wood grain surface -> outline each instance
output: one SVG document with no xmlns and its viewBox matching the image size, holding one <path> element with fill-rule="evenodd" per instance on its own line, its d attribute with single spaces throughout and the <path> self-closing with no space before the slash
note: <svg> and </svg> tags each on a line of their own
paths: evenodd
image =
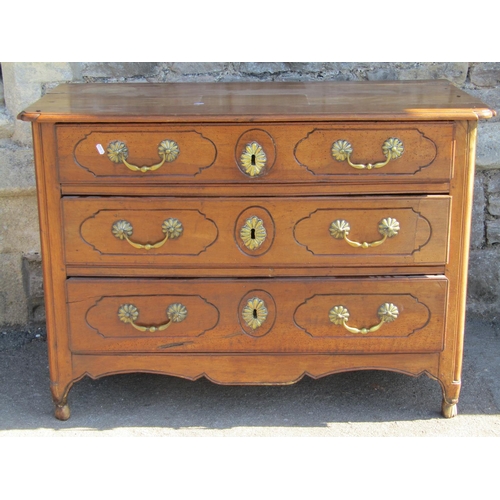
<svg viewBox="0 0 500 500">
<path fill-rule="evenodd" d="M 21 112 L 18 118 L 29 121 L 100 122 L 122 121 L 149 122 L 187 122 L 212 121 L 251 122 L 264 119 L 268 121 L 298 120 L 319 121 L 351 120 L 355 121 L 430 120 L 474 120 L 493 117 L 495 112 L 481 101 L 467 94 L 446 80 L 414 81 L 307 82 L 271 82 L 181 83 L 155 84 L 145 83 L 123 84 L 63 84 L 48 92 L 44 97 Z"/>
</svg>

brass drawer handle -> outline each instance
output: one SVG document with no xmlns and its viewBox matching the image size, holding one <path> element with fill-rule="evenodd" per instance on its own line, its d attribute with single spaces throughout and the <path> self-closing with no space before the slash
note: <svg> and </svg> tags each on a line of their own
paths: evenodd
<svg viewBox="0 0 500 500">
<path fill-rule="evenodd" d="M 254 330 L 258 328 L 264 323 L 267 318 L 268 314 L 268 310 L 264 301 L 257 297 L 255 297 L 248 300 L 242 312 L 242 317 L 245 322 L 248 326 Z"/>
<path fill-rule="evenodd" d="M 158 146 L 158 154 L 162 160 L 161 162 L 155 165 L 139 167 L 131 164 L 126 161 L 128 157 L 128 149 L 125 143 L 121 141 L 115 141 L 110 143 L 107 148 L 107 156 L 112 162 L 118 164 L 123 163 L 128 168 L 133 171 L 138 171 L 143 172 L 154 171 L 158 169 L 166 162 L 173 162 L 178 156 L 180 152 L 178 144 L 174 141 L 166 139 L 161 142 Z"/>
<path fill-rule="evenodd" d="M 245 224 L 241 227 L 240 232 L 240 236 L 245 246 L 251 250 L 254 250 L 260 247 L 265 240 L 267 236 L 267 232 L 265 228 L 262 220 L 256 216 L 252 216 L 246 220 Z"/>
<path fill-rule="evenodd" d="M 173 323 L 183 322 L 187 315 L 187 309 L 183 304 L 178 303 L 172 304 L 167 308 L 166 313 L 169 320 L 167 323 L 159 326 L 141 326 L 134 323 L 139 318 L 139 311 L 137 307 L 132 304 L 124 304 L 119 307 L 118 314 L 118 318 L 123 322 L 127 324 L 131 324 L 134 328 L 142 332 L 149 332 L 164 331 Z"/>
<path fill-rule="evenodd" d="M 245 173 L 251 177 L 256 177 L 262 175 L 267 162 L 267 158 L 265 153 L 261 145 L 256 142 L 252 142 L 247 144 L 245 148 L 240 157 L 240 161 Z"/>
<path fill-rule="evenodd" d="M 390 217 L 383 219 L 379 222 L 378 231 L 383 237 L 382 239 L 374 242 L 362 242 L 362 243 L 350 240 L 347 236 L 351 229 L 348 221 L 339 219 L 332 222 L 329 229 L 331 236 L 337 239 L 343 239 L 350 245 L 357 248 L 366 248 L 378 246 L 385 242 L 386 239 L 396 236 L 400 230 L 400 223 L 394 218 Z"/>
<path fill-rule="evenodd" d="M 159 248 L 164 245 L 168 239 L 175 239 L 181 236 L 183 229 L 182 223 L 178 219 L 170 218 L 163 221 L 162 226 L 162 231 L 165 235 L 164 239 L 154 244 L 142 244 L 131 241 L 129 238 L 133 233 L 133 227 L 131 223 L 125 220 L 120 220 L 114 223 L 112 227 L 112 234 L 118 239 L 123 240 L 125 239 L 129 244 L 135 248 L 149 250 Z"/>
<path fill-rule="evenodd" d="M 389 323 L 397 319 L 399 314 L 399 311 L 396 305 L 392 303 L 385 303 L 380 306 L 378 310 L 379 323 L 369 328 L 362 328 L 360 329 L 346 325 L 350 315 L 348 309 L 341 305 L 334 306 L 329 313 L 329 320 L 336 325 L 341 325 L 351 333 L 360 334 L 366 334 L 378 331 L 384 323 Z"/>
<path fill-rule="evenodd" d="M 331 152 L 334 159 L 340 162 L 346 161 L 352 167 L 356 169 L 366 169 L 368 170 L 381 168 L 388 164 L 390 160 L 395 160 L 402 156 L 404 149 L 403 142 L 397 138 L 389 138 L 382 144 L 382 151 L 386 157 L 386 161 L 373 164 L 372 163 L 362 164 L 355 164 L 351 162 L 350 157 L 353 151 L 352 145 L 347 140 L 338 140 L 332 145 Z"/>
</svg>

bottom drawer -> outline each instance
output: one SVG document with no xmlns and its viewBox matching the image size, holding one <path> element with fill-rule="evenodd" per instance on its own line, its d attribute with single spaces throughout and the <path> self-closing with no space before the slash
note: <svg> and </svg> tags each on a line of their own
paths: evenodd
<svg viewBox="0 0 500 500">
<path fill-rule="evenodd" d="M 68 279 L 67 284 L 70 346 L 73 353 L 174 352 L 205 353 L 419 353 L 438 352 L 443 349 L 447 281 L 446 277 L 407 277 L 397 278 L 345 279 L 271 279 L 265 280 L 193 279 L 171 280 L 135 279 Z"/>
</svg>

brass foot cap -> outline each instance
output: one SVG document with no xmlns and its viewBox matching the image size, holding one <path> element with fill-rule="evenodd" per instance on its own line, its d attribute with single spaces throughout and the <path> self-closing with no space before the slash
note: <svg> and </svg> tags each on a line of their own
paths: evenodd
<svg viewBox="0 0 500 500">
<path fill-rule="evenodd" d="M 452 404 L 448 403 L 445 401 L 443 401 L 442 406 L 442 415 L 446 418 L 451 418 L 456 416 L 457 414 L 457 404 Z"/>
<path fill-rule="evenodd" d="M 55 410 L 55 417 L 60 420 L 64 421 L 69 419 L 70 417 L 70 411 L 69 407 L 66 403 L 65 405 L 56 405 Z"/>
</svg>

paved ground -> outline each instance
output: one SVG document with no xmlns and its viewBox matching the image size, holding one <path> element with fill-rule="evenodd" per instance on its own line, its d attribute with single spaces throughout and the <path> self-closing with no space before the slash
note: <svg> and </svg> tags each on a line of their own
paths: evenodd
<svg viewBox="0 0 500 500">
<path fill-rule="evenodd" d="M 462 393 L 458 408 L 459 415 L 452 420 L 440 417 L 441 391 L 438 383 L 424 376 L 415 378 L 388 372 L 357 372 L 333 375 L 317 380 L 305 379 L 292 386 L 264 387 L 219 386 L 204 379 L 194 382 L 165 376 L 145 374 L 120 375 L 94 380 L 86 378 L 74 386 L 70 393 L 69 400 L 72 416 L 67 422 L 60 422 L 54 418 L 49 386 L 46 346 L 43 329 L 24 331 L 0 330 L 0 437 L 39 436 L 303 436 L 345 437 L 398 436 L 478 436 L 500 437 L 500 326 L 475 319 L 467 322 Z"/>
</svg>

